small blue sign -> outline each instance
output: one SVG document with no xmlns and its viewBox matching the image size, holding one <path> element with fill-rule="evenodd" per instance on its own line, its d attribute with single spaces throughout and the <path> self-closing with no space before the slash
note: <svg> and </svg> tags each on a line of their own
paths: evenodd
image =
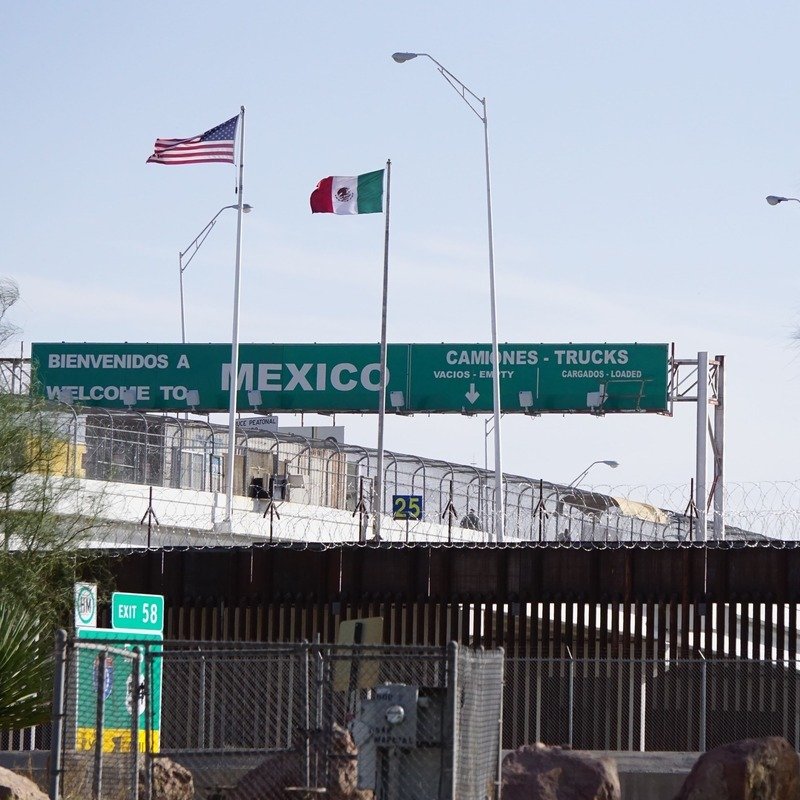
<svg viewBox="0 0 800 800">
<path fill-rule="evenodd" d="M 103 696 L 106 701 L 109 697 L 113 688 L 114 666 L 114 661 L 113 656 L 107 654 L 105 662 L 104 677 Z M 99 656 L 94 659 L 92 670 L 92 678 L 94 691 L 97 692 L 99 679 L 100 663 Z"/>
<path fill-rule="evenodd" d="M 418 520 L 422 518 L 423 512 L 423 495 L 393 495 L 393 518 L 396 520 Z"/>
</svg>

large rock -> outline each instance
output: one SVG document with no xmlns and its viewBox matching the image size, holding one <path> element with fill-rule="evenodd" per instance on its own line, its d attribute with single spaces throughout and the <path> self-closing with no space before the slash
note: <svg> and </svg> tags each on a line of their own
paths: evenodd
<svg viewBox="0 0 800 800">
<path fill-rule="evenodd" d="M 41 791 L 37 785 L 31 780 L 0 766 L 0 800 L 48 800 L 47 795 Z"/>
<path fill-rule="evenodd" d="M 305 742 L 297 742 L 293 750 L 268 754 L 260 764 L 241 778 L 234 789 L 226 794 L 226 800 L 295 800 L 301 795 L 297 791 L 291 792 L 287 788 L 305 786 Z M 325 760 L 327 755 L 329 775 L 325 796 L 328 800 L 370 800 L 372 793 L 357 790 L 357 750 L 350 733 L 339 725 L 335 725 L 327 742 L 325 734 L 315 734 L 310 743 L 312 778 L 313 785 L 314 764 L 318 764 L 321 775 L 325 774 Z"/>
<path fill-rule="evenodd" d="M 331 737 L 329 753 L 330 775 L 327 787 L 327 797 L 331 800 L 352 800 L 358 796 L 358 767 L 357 758 L 358 750 L 350 732 L 338 725 L 334 725 Z"/>
<path fill-rule="evenodd" d="M 621 800 L 620 785 L 615 762 L 609 759 L 599 759 L 582 752 L 548 746 L 538 743 L 531 746 L 523 746 L 511 752 L 504 758 L 502 768 L 502 800 Z"/>
<path fill-rule="evenodd" d="M 194 785 L 192 773 L 181 765 L 166 757 L 155 757 L 152 764 L 152 800 L 194 800 Z M 141 765 L 139 771 L 139 798 L 147 797 L 145 765 Z"/>
<path fill-rule="evenodd" d="M 767 737 L 759 739 L 745 739 L 710 750 L 700 757 L 687 777 L 675 800 L 798 800 L 800 796 L 800 767 L 797 754 L 787 740 L 781 737 Z"/>
</svg>

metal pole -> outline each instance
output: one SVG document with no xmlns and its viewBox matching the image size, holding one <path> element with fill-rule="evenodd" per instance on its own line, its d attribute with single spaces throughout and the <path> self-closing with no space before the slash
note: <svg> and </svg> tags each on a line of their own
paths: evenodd
<svg viewBox="0 0 800 800">
<path fill-rule="evenodd" d="M 714 539 L 719 540 L 725 540 L 725 509 L 724 486 L 724 361 L 724 355 L 718 355 L 714 358 L 717 362 L 717 401 L 714 411 L 714 450 L 715 458 L 714 481 Z"/>
<path fill-rule="evenodd" d="M 56 633 L 54 683 L 52 719 L 52 732 L 50 758 L 50 775 L 49 794 L 50 800 L 59 800 L 61 778 L 63 770 L 63 745 L 65 710 L 66 662 L 67 634 L 65 630 L 59 629 Z"/>
<path fill-rule="evenodd" d="M 457 800 L 459 749 L 459 739 L 460 721 L 459 717 L 460 701 L 460 679 L 458 665 L 459 644 L 455 641 L 451 641 L 448 648 L 448 658 L 450 673 L 448 683 L 448 718 L 445 723 L 446 738 L 445 746 L 449 745 L 453 749 L 449 765 L 445 772 L 445 786 L 441 794 L 442 797 L 449 797 L 453 800 Z M 446 782 L 449 777 L 450 783 L 449 788 Z"/>
<path fill-rule="evenodd" d="M 229 209 L 238 208 L 237 204 L 226 206 L 219 210 L 187 247 L 185 250 L 179 252 L 178 256 L 179 260 L 179 273 L 181 316 L 182 341 L 185 345 L 185 309 L 183 280 L 182 276 L 206 239 L 213 229 L 217 219 L 224 211 Z M 250 210 L 250 206 L 242 206 L 245 213 Z M 190 253 L 185 263 L 183 261 L 184 257 Z"/>
<path fill-rule="evenodd" d="M 386 198 L 384 260 L 383 271 L 382 306 L 381 338 L 380 349 L 380 372 L 377 456 L 377 478 L 373 484 L 374 536 L 376 542 L 380 540 L 381 519 L 383 512 L 383 496 L 384 432 L 387 379 L 386 380 L 387 360 L 387 316 L 388 282 L 389 230 L 391 160 L 386 161 Z"/>
<path fill-rule="evenodd" d="M 631 658 L 626 662 L 629 666 L 628 710 L 628 734 L 627 749 L 633 752 L 634 732 L 634 707 L 636 683 L 636 663 Z M 645 704 L 644 689 L 644 684 L 647 667 L 646 660 L 642 659 L 642 667 L 643 673 L 641 681 L 640 703 Z M 640 725 L 641 723 L 641 716 L 644 712 L 640 711 Z"/>
<path fill-rule="evenodd" d="M 96 707 L 95 743 L 94 754 L 94 770 L 92 792 L 93 800 L 99 800 L 102 795 L 102 780 L 103 756 L 105 683 L 107 650 L 101 650 L 98 655 Z"/>
<path fill-rule="evenodd" d="M 153 726 L 154 718 L 154 701 L 155 697 L 153 687 L 153 653 L 148 642 L 144 645 L 145 661 L 145 763 L 146 786 L 145 800 L 152 800 L 154 779 L 154 761 L 153 754 L 160 749 L 160 741 L 155 743 Z"/>
<path fill-rule="evenodd" d="M 500 424 L 501 407 L 500 394 L 500 364 L 497 325 L 492 213 L 487 109 L 485 98 L 482 98 L 485 152 L 489 265 L 491 317 L 492 353 L 493 367 L 492 371 L 495 467 L 495 542 L 504 542 L 504 512 L 501 437 Z"/>
<path fill-rule="evenodd" d="M 132 755 L 132 781 L 131 786 L 132 800 L 138 800 L 139 742 L 139 722 L 140 676 L 140 647 L 133 647 L 135 655 L 132 662 L 131 709 L 131 738 L 130 751 Z"/>
<path fill-rule="evenodd" d="M 707 748 L 707 661 L 702 651 L 698 651 L 702 660 L 701 665 L 701 695 L 700 718 L 700 737 L 699 748 L 701 752 L 705 752 Z"/>
<path fill-rule="evenodd" d="M 497 767 L 495 788 L 495 797 L 500 799 L 502 790 L 502 773 L 503 751 L 503 729 L 504 707 L 505 671 L 506 658 L 505 655 L 505 648 L 498 647 L 500 658 L 501 686 L 499 694 L 498 725 Z"/>
<path fill-rule="evenodd" d="M 179 275 L 180 297 L 181 319 L 181 329 L 182 343 L 186 344 L 185 329 L 185 312 L 184 299 L 183 276 L 183 266 L 182 261 L 183 253 L 179 251 Z"/>
<path fill-rule="evenodd" d="M 303 644 L 304 666 L 304 691 L 305 695 L 304 714 L 304 750 L 305 772 L 305 786 L 310 788 L 311 772 L 311 754 L 310 743 L 311 739 L 310 720 L 310 708 L 311 702 L 310 689 L 310 646 L 308 642 L 304 640 Z"/>
<path fill-rule="evenodd" d="M 568 697 L 568 711 L 569 715 L 568 722 L 568 743 L 571 749 L 573 744 L 574 690 L 574 661 L 569 647 L 567 647 L 567 651 L 569 658 L 569 674 Z"/>
<path fill-rule="evenodd" d="M 695 501 L 697 512 L 697 520 L 696 541 L 705 541 L 707 537 L 706 512 L 707 434 L 708 414 L 708 352 L 698 352 L 697 363 L 697 410 L 696 433 L 696 472 Z"/>
<path fill-rule="evenodd" d="M 206 735 L 205 731 L 206 723 L 206 705 L 207 701 L 206 694 L 206 657 L 202 654 L 200 662 L 200 705 L 198 717 L 198 745 L 199 749 L 205 749 Z"/>
<path fill-rule="evenodd" d="M 239 125 L 240 148 L 239 163 L 237 222 L 233 314 L 231 353 L 231 367 L 229 393 L 230 397 L 228 435 L 228 466 L 226 474 L 226 498 L 225 521 L 232 527 L 232 503 L 234 487 L 234 467 L 236 443 L 236 423 L 238 376 L 239 322 L 241 255 L 243 206 L 243 169 L 245 132 L 244 127 L 245 107 L 241 106 Z"/>
<path fill-rule="evenodd" d="M 446 81 L 452 86 L 481 121 L 484 127 L 487 215 L 492 347 L 492 369 L 495 469 L 495 522 L 494 529 L 496 542 L 502 542 L 504 537 L 504 513 L 500 423 L 501 410 L 500 393 L 500 365 L 497 325 L 493 233 L 487 107 L 485 98 L 479 97 L 454 75 L 428 53 L 398 53 L 393 56 L 398 63 L 420 56 L 427 57 L 435 64 Z M 480 112 L 475 105 L 480 104 Z"/>
<path fill-rule="evenodd" d="M 484 468 L 487 473 L 488 471 L 488 449 L 489 425 L 493 419 L 487 418 L 484 422 Z"/>
</svg>

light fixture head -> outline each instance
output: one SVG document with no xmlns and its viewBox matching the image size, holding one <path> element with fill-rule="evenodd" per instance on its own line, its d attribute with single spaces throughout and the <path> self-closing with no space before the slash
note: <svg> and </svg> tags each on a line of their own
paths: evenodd
<svg viewBox="0 0 800 800">
<path fill-rule="evenodd" d="M 402 408 L 405 404 L 404 394 L 402 390 L 390 391 L 390 403 L 393 408 Z"/>
<path fill-rule="evenodd" d="M 771 205 L 774 206 L 778 204 L 787 200 L 788 198 L 777 196 L 770 195 L 766 197 L 766 201 Z"/>
<path fill-rule="evenodd" d="M 253 208 L 251 205 L 247 204 L 242 204 L 242 209 L 243 213 L 247 214 L 250 213 Z"/>
<path fill-rule="evenodd" d="M 392 55 L 393 60 L 398 63 L 402 63 L 415 58 L 419 55 L 417 53 L 401 52 L 397 52 Z"/>
<path fill-rule="evenodd" d="M 123 404 L 129 409 L 136 405 L 137 401 L 137 391 L 133 388 L 127 388 L 120 391 L 120 398 Z"/>
<path fill-rule="evenodd" d="M 195 389 L 189 389 L 186 393 L 186 401 L 187 407 L 194 409 L 199 405 L 200 401 L 200 395 L 199 390 Z"/>
<path fill-rule="evenodd" d="M 521 408 L 527 409 L 533 406 L 533 395 L 532 391 L 528 390 L 524 390 L 519 392 L 519 401 Z"/>
<path fill-rule="evenodd" d="M 248 390 L 248 401 L 252 407 L 256 408 L 261 406 L 263 401 L 261 391 L 256 389 L 257 390 Z"/>
<path fill-rule="evenodd" d="M 616 468 L 619 466 L 619 462 L 618 462 L 614 460 L 603 460 L 598 463 L 602 463 L 612 468 Z"/>
</svg>

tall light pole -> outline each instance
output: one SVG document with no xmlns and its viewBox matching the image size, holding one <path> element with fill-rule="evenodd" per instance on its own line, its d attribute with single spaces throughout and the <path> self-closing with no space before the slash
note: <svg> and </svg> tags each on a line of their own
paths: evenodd
<svg viewBox="0 0 800 800">
<path fill-rule="evenodd" d="M 495 542 L 502 542 L 504 538 L 504 510 L 501 441 L 500 363 L 497 330 L 497 322 L 491 193 L 487 110 L 485 98 L 479 97 L 433 57 L 426 53 L 397 52 L 392 55 L 393 60 L 399 64 L 418 57 L 426 57 L 434 63 L 440 73 L 461 97 L 471 110 L 482 122 L 484 129 L 484 147 L 486 183 L 490 293 L 492 352 L 493 419 L 495 468 Z"/>
<path fill-rule="evenodd" d="M 489 435 L 492 431 L 493 417 L 489 417 L 484 420 L 484 468 L 488 473 L 488 441 Z"/>
<path fill-rule="evenodd" d="M 210 233 L 216 223 L 217 218 L 226 210 L 231 209 L 238 209 L 238 205 L 229 205 L 221 208 L 186 248 L 185 250 L 179 252 L 179 272 L 182 344 L 186 344 L 185 323 L 185 311 L 183 281 L 183 273 L 191 262 L 202 244 Z M 248 204 L 243 204 L 242 209 L 243 213 L 249 213 L 253 208 Z M 190 252 L 189 258 L 184 262 L 183 258 Z"/>
<path fill-rule="evenodd" d="M 567 485 L 570 487 L 577 487 L 580 481 L 586 476 L 593 466 L 600 464 L 606 465 L 614 469 L 619 466 L 619 462 L 612 460 L 597 460 L 588 465 L 580 474 Z"/>
</svg>

